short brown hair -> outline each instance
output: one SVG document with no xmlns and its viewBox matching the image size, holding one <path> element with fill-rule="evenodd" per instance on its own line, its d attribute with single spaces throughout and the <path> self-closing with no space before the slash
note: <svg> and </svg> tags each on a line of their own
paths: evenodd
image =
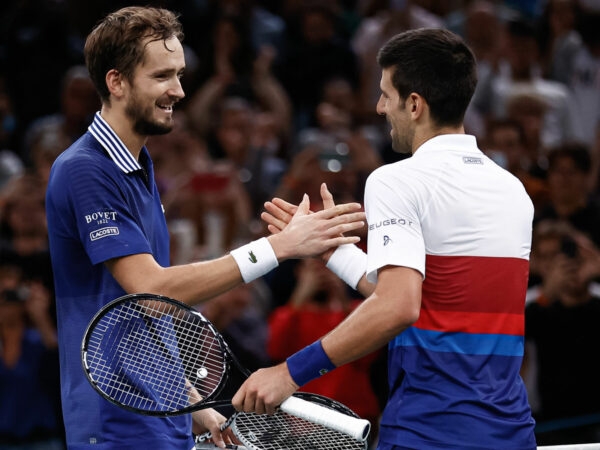
<svg viewBox="0 0 600 450">
<path fill-rule="evenodd" d="M 137 65 L 143 61 L 145 46 L 148 42 L 169 39 L 175 36 L 179 41 L 183 41 L 183 30 L 176 14 L 165 9 L 150 7 L 131 6 L 120 9 L 110 14 L 97 24 L 87 38 L 84 49 L 86 65 L 96 88 L 103 102 L 108 100 L 109 92 L 105 80 L 105 75 L 114 68 L 130 80 Z"/>
</svg>

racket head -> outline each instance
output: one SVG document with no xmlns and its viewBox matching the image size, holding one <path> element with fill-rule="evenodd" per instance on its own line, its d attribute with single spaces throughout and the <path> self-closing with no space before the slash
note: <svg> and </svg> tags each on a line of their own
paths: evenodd
<svg viewBox="0 0 600 450">
<path fill-rule="evenodd" d="M 151 294 L 130 294 L 118 298 L 105 305 L 91 320 L 84 334 L 81 347 L 81 355 L 84 372 L 92 387 L 107 400 L 121 407 L 142 414 L 154 416 L 167 416 L 183 414 L 213 405 L 214 401 L 226 383 L 230 360 L 223 340 L 212 324 L 198 312 L 182 302 L 163 296 Z M 198 396 L 189 397 L 189 385 L 196 389 Z"/>
<path fill-rule="evenodd" d="M 278 410 L 275 414 L 271 415 L 238 412 L 233 416 L 231 423 L 232 431 L 242 444 L 249 450 L 328 450 L 332 449 L 347 450 L 366 450 L 368 444 L 366 440 L 358 440 L 346 434 Z M 306 401 L 313 402 L 332 410 L 355 418 L 359 418 L 354 412 L 344 405 L 334 400 L 317 394 L 301 392 L 297 392 L 293 395 Z"/>
</svg>

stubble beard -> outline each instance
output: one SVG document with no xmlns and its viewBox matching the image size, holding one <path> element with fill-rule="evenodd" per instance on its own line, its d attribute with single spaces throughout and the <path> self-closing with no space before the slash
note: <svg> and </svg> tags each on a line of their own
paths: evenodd
<svg viewBox="0 0 600 450">
<path fill-rule="evenodd" d="M 135 96 L 134 96 L 128 104 L 125 111 L 126 115 L 132 120 L 134 131 L 138 134 L 144 136 L 161 135 L 168 134 L 173 128 L 173 120 L 171 119 L 169 123 L 160 123 L 152 119 L 152 114 L 153 112 L 151 107 L 143 107 Z"/>
<path fill-rule="evenodd" d="M 409 143 L 406 136 L 402 136 L 398 133 L 397 129 L 393 129 L 392 138 L 392 148 L 396 153 L 405 154 L 410 154 L 412 151 L 411 145 Z"/>
</svg>

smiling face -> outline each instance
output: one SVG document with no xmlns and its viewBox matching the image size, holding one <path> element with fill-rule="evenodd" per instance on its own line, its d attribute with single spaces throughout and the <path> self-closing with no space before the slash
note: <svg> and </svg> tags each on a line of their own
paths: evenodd
<svg viewBox="0 0 600 450">
<path fill-rule="evenodd" d="M 392 140 L 392 146 L 395 151 L 399 153 L 411 153 L 414 131 L 411 126 L 410 115 L 407 109 L 405 100 L 401 99 L 398 92 L 394 87 L 392 83 L 393 68 L 386 68 L 382 70 L 382 75 L 380 83 L 381 94 L 376 107 L 377 113 L 385 116 L 391 127 L 390 135 Z"/>
<path fill-rule="evenodd" d="M 143 136 L 163 134 L 168 133 L 173 127 L 173 105 L 185 96 L 180 82 L 185 66 L 184 51 L 181 43 L 175 36 L 165 41 L 161 40 L 147 42 L 143 61 L 136 69 L 129 84 L 128 96 L 125 108 L 126 115 L 132 122 L 134 131 Z"/>
</svg>

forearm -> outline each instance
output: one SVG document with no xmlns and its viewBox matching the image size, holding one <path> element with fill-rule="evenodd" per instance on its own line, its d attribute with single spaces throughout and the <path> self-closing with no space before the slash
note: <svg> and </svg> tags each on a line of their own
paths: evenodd
<svg viewBox="0 0 600 450">
<path fill-rule="evenodd" d="M 224 292 L 238 285 L 243 281 L 238 267 L 234 259 L 229 255 L 213 260 L 168 267 L 162 267 L 149 255 L 133 255 L 127 257 L 115 259 L 107 262 L 107 267 L 124 290 L 128 293 L 134 293 L 147 292 L 167 296 L 191 304 L 199 303 Z"/>
<path fill-rule="evenodd" d="M 397 314 L 382 312 L 380 306 L 381 299 L 372 296 L 367 299 L 342 322 L 322 339 L 323 348 L 333 364 L 337 367 L 354 361 L 379 349 L 387 344 L 392 339 L 411 325 L 411 320 L 397 321 Z"/>
<path fill-rule="evenodd" d="M 217 77 L 213 77 L 206 82 L 202 88 L 198 90 L 191 100 L 188 108 L 191 124 L 201 137 L 206 135 L 210 125 L 211 109 L 223 95 L 226 85 L 222 80 Z"/>
<path fill-rule="evenodd" d="M 304 348 L 287 359 L 287 364 L 290 375 L 298 385 L 302 385 L 326 371 L 354 361 L 380 348 L 418 320 L 421 302 L 422 275 L 416 270 L 404 267 L 386 266 L 379 270 L 378 284 L 373 294 L 365 300 L 341 323 L 319 341 Z"/>
<path fill-rule="evenodd" d="M 254 80 L 254 90 L 259 100 L 265 105 L 267 110 L 271 111 L 277 120 L 279 130 L 284 134 L 289 134 L 291 123 L 291 103 L 287 94 L 283 88 L 273 76 L 269 75 Z"/>
<path fill-rule="evenodd" d="M 367 298 L 371 295 L 372 295 L 375 289 L 375 284 L 368 281 L 367 282 L 366 272 L 361 278 L 356 288 L 356 289 L 360 294 L 366 298 Z"/>
</svg>

